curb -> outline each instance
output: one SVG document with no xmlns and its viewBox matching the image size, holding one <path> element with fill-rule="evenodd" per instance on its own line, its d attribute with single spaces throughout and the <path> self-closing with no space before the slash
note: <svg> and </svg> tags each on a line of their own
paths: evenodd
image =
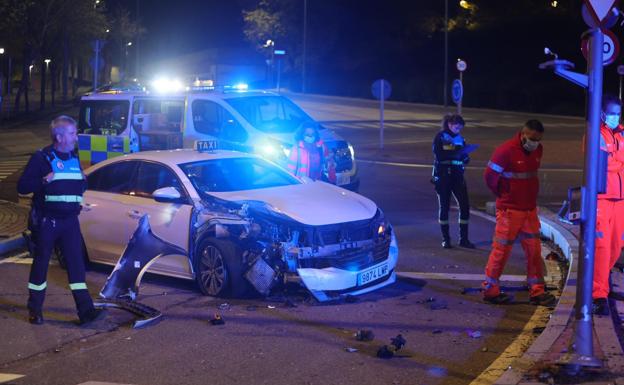
<svg viewBox="0 0 624 385">
<path fill-rule="evenodd" d="M 22 248 L 26 246 L 26 242 L 22 234 L 19 234 L 0 240 L 0 255 L 2 255 L 13 251 L 17 249 Z"/>
</svg>

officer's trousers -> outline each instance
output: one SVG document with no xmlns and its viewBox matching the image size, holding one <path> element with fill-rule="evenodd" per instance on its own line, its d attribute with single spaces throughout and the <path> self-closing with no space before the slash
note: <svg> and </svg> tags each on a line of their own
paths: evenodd
<svg viewBox="0 0 624 385">
<path fill-rule="evenodd" d="M 41 221 L 40 228 L 37 236 L 35 249 L 36 251 L 31 268 L 29 279 L 29 296 L 27 306 L 31 313 L 40 314 L 42 310 L 47 284 L 47 271 L 53 247 L 57 242 L 66 261 L 69 284 L 76 306 L 79 317 L 87 314 L 94 306 L 85 282 L 85 268 L 82 250 L 82 239 L 77 215 L 68 217 L 55 219 L 44 217 Z"/>
<path fill-rule="evenodd" d="M 597 219 L 595 245 L 593 288 L 592 295 L 593 298 L 606 298 L 609 293 L 609 275 L 611 270 L 619 258 L 624 242 L 624 200 L 597 199 Z"/>
<path fill-rule="evenodd" d="M 485 271 L 486 279 L 483 283 L 484 297 L 497 297 L 500 293 L 500 285 L 499 280 L 512 250 L 513 243 L 519 238 L 527 259 L 527 281 L 529 288 L 529 293 L 531 297 L 537 296 L 544 293 L 543 263 L 541 256 L 540 223 L 537 214 L 537 208 L 529 211 L 506 209 L 496 209 L 496 225 L 492 248 Z"/>
<path fill-rule="evenodd" d="M 469 201 L 466 182 L 462 175 L 453 173 L 447 174 L 442 173 L 437 177 L 439 178 L 435 184 L 435 189 L 438 196 L 439 206 L 438 220 L 442 230 L 443 236 L 446 240 L 448 238 L 449 214 L 451 196 L 454 196 L 459 206 L 459 221 L 461 232 L 460 237 L 467 240 L 467 229 L 470 213 Z"/>
</svg>

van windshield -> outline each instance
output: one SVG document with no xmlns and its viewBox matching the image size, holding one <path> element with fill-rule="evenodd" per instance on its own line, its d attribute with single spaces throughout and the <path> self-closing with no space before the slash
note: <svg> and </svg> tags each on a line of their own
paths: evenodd
<svg viewBox="0 0 624 385">
<path fill-rule="evenodd" d="M 312 121 L 313 119 L 289 99 L 282 96 L 272 95 L 254 96 L 229 98 L 225 100 L 255 128 L 266 133 L 294 133 L 301 124 L 305 121 Z"/>
</svg>

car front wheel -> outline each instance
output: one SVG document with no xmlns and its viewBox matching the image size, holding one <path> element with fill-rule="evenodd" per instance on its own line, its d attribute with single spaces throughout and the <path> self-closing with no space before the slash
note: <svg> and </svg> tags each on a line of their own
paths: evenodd
<svg viewBox="0 0 624 385">
<path fill-rule="evenodd" d="M 231 241 L 206 238 L 199 243 L 196 256 L 196 281 L 202 293 L 206 295 L 215 296 L 225 296 L 242 297 L 247 291 L 248 285 L 243 275 L 243 269 L 241 261 L 241 252 L 239 247 Z"/>
</svg>

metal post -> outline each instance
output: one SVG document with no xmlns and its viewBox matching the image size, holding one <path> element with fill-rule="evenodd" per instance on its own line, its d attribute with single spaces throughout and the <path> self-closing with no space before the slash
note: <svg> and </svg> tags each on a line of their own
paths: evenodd
<svg viewBox="0 0 624 385">
<path fill-rule="evenodd" d="M 307 0 L 304 0 L 303 27 L 303 43 L 302 66 L 302 93 L 306 94 L 306 68 L 307 38 Z"/>
<path fill-rule="evenodd" d="M 11 92 L 12 94 L 11 86 L 12 66 L 12 59 L 10 55 L 8 58 L 8 65 L 7 86 L 7 96 L 8 100 L 7 103 L 7 115 L 10 113 L 11 109 Z"/>
<path fill-rule="evenodd" d="M 445 108 L 448 106 L 448 100 L 447 96 L 448 88 L 448 0 L 445 0 L 445 25 L 444 29 L 445 33 L 444 36 L 444 79 L 443 104 Z"/>
<path fill-rule="evenodd" d="M 100 42 L 97 38 L 95 41 L 95 58 L 93 68 L 94 73 L 93 76 L 93 91 L 94 93 L 97 89 L 98 84 L 99 64 Z"/>
<path fill-rule="evenodd" d="M 385 81 L 382 79 L 380 82 L 380 150 L 383 150 L 384 146 L 384 101 L 385 97 L 384 92 L 384 88 Z"/>
<path fill-rule="evenodd" d="M 622 89 L 623 81 L 623 77 L 621 74 L 619 77 L 619 99 L 622 100 Z"/>
<path fill-rule="evenodd" d="M 569 364 L 579 367 L 587 366 L 598 367 L 602 365 L 593 355 L 592 306 L 592 297 L 596 223 L 600 130 L 600 122 L 603 76 L 603 64 L 602 60 L 603 34 L 599 29 L 595 29 L 590 32 L 589 45 L 590 51 L 588 63 L 588 106 L 587 129 L 585 145 L 583 202 L 581 225 L 582 238 L 580 248 L 582 254 L 579 263 L 576 295 L 574 356 Z"/>
</svg>

